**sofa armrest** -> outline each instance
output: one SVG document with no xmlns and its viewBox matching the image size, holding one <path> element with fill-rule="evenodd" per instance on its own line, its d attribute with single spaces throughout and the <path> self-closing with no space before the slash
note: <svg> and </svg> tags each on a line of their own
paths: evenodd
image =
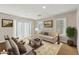
<svg viewBox="0 0 79 59">
<path fill-rule="evenodd" d="M 58 40 L 58 36 L 55 36 L 52 38 Z"/>
</svg>

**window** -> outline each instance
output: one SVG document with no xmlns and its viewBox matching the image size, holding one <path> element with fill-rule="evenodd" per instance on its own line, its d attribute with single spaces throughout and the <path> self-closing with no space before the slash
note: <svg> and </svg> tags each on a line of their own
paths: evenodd
<svg viewBox="0 0 79 59">
<path fill-rule="evenodd" d="M 64 18 L 60 18 L 62 19 L 57 19 L 56 22 L 56 32 L 57 32 L 62 35 L 66 35 L 65 30 L 66 32 L 66 25 L 67 27 L 66 23 L 66 19 Z"/>
<path fill-rule="evenodd" d="M 36 28 L 40 29 L 39 30 L 39 32 L 41 32 L 43 28 L 43 21 L 37 21 L 36 26 Z"/>
<path fill-rule="evenodd" d="M 22 38 L 22 37 L 26 37 L 30 35 L 31 35 L 31 23 L 29 22 L 22 22 L 18 21 L 20 22 L 16 22 L 16 36 Z"/>
</svg>

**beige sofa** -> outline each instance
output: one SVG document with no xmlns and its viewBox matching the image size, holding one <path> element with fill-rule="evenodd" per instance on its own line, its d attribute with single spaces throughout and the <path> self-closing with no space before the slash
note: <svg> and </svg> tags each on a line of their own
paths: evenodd
<svg viewBox="0 0 79 59">
<path fill-rule="evenodd" d="M 41 39 L 42 40 L 47 41 L 52 43 L 56 43 L 58 40 L 58 33 L 57 32 L 53 32 L 53 33 L 50 34 L 52 35 L 46 35 L 40 34 L 36 34 L 32 36 L 32 39 L 37 38 Z"/>
<path fill-rule="evenodd" d="M 45 41 L 47 41 L 51 43 L 56 43 L 57 41 L 57 37 L 53 37 L 44 35 L 39 35 L 39 38 Z"/>
</svg>

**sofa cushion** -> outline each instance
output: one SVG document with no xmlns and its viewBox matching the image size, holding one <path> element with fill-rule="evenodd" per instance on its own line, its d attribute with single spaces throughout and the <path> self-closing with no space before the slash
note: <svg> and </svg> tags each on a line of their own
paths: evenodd
<svg viewBox="0 0 79 59">
<path fill-rule="evenodd" d="M 57 37 L 50 36 L 44 35 L 39 34 L 39 38 L 45 41 L 47 41 L 52 43 L 56 43 L 57 39 L 56 40 Z"/>
<path fill-rule="evenodd" d="M 54 32 L 50 34 L 52 35 L 50 36 L 54 37 L 58 36 L 58 33 L 56 32 Z"/>
</svg>

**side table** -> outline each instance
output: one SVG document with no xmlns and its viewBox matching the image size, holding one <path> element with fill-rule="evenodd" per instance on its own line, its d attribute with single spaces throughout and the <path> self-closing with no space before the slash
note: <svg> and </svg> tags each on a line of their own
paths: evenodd
<svg viewBox="0 0 79 59">
<path fill-rule="evenodd" d="M 67 43 L 69 46 L 73 46 L 74 45 L 72 40 L 68 40 Z"/>
<path fill-rule="evenodd" d="M 4 51 L 7 51 L 6 47 L 5 42 L 0 42 L 0 53 Z"/>
</svg>

